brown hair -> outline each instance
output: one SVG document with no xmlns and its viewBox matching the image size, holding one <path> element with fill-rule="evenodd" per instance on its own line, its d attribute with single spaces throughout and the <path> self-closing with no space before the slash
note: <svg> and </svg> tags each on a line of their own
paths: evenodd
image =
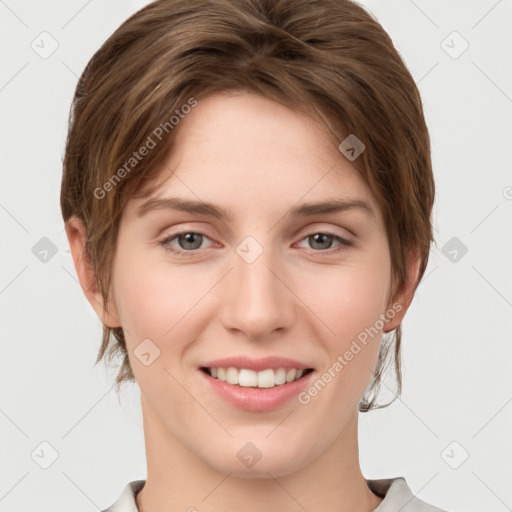
<svg viewBox="0 0 512 512">
<path fill-rule="evenodd" d="M 433 233 L 430 219 L 435 192 L 430 153 L 430 142 L 419 91 L 387 33 L 372 15 L 355 2 L 347 0 L 158 0 L 141 9 L 122 24 L 92 57 L 79 80 L 72 103 L 63 166 L 61 205 L 64 222 L 75 216 L 83 221 L 87 234 L 87 252 L 106 306 L 120 217 L 128 199 L 151 193 L 158 185 L 156 175 L 165 156 L 186 106 L 213 92 L 246 90 L 266 97 L 322 121 L 336 146 L 351 133 L 365 143 L 366 150 L 352 163 L 364 179 L 381 208 L 386 227 L 393 270 L 393 290 L 399 290 L 407 281 L 406 249 L 416 248 L 421 259 L 417 286 L 426 269 Z M 375 372 L 358 408 L 362 411 L 388 406 L 401 393 L 400 347 L 402 326 L 398 326 L 391 337 L 383 336 Z M 122 328 L 104 327 L 102 344 L 96 362 L 119 355 L 124 358 L 115 382 L 134 381 Z M 398 389 L 394 399 L 384 406 L 376 403 L 382 377 L 393 346 Z M 149 138 L 156 144 L 139 159 L 133 155 L 140 147 L 150 147 Z M 116 341 L 109 348 L 112 333 Z"/>
</svg>

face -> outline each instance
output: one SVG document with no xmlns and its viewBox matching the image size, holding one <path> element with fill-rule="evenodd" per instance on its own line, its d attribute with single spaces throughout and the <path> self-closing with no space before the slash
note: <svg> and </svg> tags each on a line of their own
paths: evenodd
<svg viewBox="0 0 512 512">
<path fill-rule="evenodd" d="M 179 446 L 209 467 L 236 475 L 284 475 L 312 463 L 347 436 L 376 363 L 382 333 L 399 325 L 407 305 L 386 301 L 391 285 L 391 261 L 382 215 L 368 187 L 316 122 L 272 101 L 252 94 L 216 94 L 202 99 L 182 122 L 160 176 L 169 177 L 153 196 L 131 199 L 123 213 L 113 265 L 112 290 L 113 317 L 124 328 L 131 365 L 141 391 L 145 426 L 162 435 L 171 445 Z M 345 205 L 327 212 L 304 205 L 335 201 Z M 191 201 L 209 203 L 214 209 L 177 206 Z M 262 457 L 251 467 L 250 457 Z"/>
</svg>

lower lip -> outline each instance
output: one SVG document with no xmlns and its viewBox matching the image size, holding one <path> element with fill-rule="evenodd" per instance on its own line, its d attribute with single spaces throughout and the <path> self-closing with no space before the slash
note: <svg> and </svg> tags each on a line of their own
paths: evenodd
<svg viewBox="0 0 512 512">
<path fill-rule="evenodd" d="M 248 411 L 259 412 L 270 411 L 279 407 L 297 396 L 306 386 L 315 372 L 313 371 L 295 381 L 270 388 L 266 388 L 244 387 L 227 383 L 212 377 L 203 371 L 198 370 L 211 388 L 224 399 L 239 408 Z"/>
</svg>

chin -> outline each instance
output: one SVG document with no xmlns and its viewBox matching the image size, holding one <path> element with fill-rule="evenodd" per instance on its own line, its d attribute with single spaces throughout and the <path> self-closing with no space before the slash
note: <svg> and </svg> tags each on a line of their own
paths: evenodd
<svg viewBox="0 0 512 512">
<path fill-rule="evenodd" d="M 218 454 L 208 454 L 206 461 L 215 470 L 234 477 L 256 479 L 267 479 L 271 476 L 276 477 L 283 477 L 296 471 L 302 467 L 306 462 L 296 456 L 298 452 L 288 445 L 288 452 L 286 453 L 276 447 L 276 450 L 267 444 L 266 448 L 260 451 L 251 443 L 245 443 L 240 449 L 238 446 L 233 450 L 227 449 Z M 233 456 L 227 455 L 231 452 Z"/>
</svg>

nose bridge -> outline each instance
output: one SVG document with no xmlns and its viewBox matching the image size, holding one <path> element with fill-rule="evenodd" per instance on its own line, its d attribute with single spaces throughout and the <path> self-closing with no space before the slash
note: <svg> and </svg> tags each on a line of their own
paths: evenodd
<svg viewBox="0 0 512 512">
<path fill-rule="evenodd" d="M 226 326 L 244 331 L 250 338 L 258 338 L 266 336 L 272 331 L 284 326 L 289 319 L 289 315 L 285 311 L 290 308 L 289 299 L 286 293 L 286 287 L 279 276 L 281 267 L 275 252 L 270 243 L 271 235 L 261 242 L 252 237 L 247 237 L 236 248 L 233 270 L 230 274 L 233 286 L 228 302 L 228 314 L 225 318 Z"/>
<path fill-rule="evenodd" d="M 245 296 L 239 297 L 242 301 L 246 300 L 249 301 L 248 306 L 256 306 L 260 303 L 267 305 L 269 300 L 275 300 L 280 292 L 278 288 L 282 286 L 276 276 L 276 272 L 275 267 L 279 266 L 276 258 L 275 251 L 271 245 L 271 237 L 269 236 L 260 242 L 253 237 L 249 236 L 241 242 L 236 249 L 238 260 L 235 265 L 235 274 L 240 292 Z M 259 237 L 260 241 L 264 237 Z"/>
</svg>

